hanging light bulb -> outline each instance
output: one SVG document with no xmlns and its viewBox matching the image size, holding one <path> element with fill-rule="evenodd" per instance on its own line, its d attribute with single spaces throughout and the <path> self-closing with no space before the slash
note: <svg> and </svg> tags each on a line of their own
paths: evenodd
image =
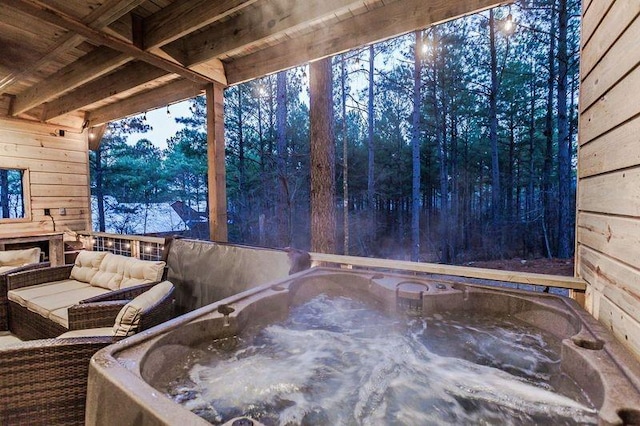
<svg viewBox="0 0 640 426">
<path fill-rule="evenodd" d="M 143 120 L 143 124 L 146 124 L 147 122 L 147 117 L 146 113 L 147 115 L 146 110 L 143 115 L 142 122 Z"/>
<path fill-rule="evenodd" d="M 506 33 L 508 34 L 512 33 L 515 27 L 515 26 L 512 15 L 513 14 L 509 13 L 503 24 L 503 28 Z"/>
<path fill-rule="evenodd" d="M 171 113 L 169 107 L 169 105 L 167 105 L 166 113 L 168 117 L 171 117 Z"/>
<path fill-rule="evenodd" d="M 258 97 L 264 97 L 267 95 L 267 91 L 264 85 L 265 84 L 260 83 L 257 90 Z"/>
<path fill-rule="evenodd" d="M 427 56 L 431 54 L 432 48 L 431 43 L 428 41 L 424 41 L 422 44 L 422 48 L 421 48 L 423 56 Z"/>
</svg>

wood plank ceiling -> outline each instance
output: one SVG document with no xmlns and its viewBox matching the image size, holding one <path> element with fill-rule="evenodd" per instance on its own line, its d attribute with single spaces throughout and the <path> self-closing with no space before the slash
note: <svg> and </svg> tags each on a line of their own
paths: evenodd
<svg viewBox="0 0 640 426">
<path fill-rule="evenodd" d="M 51 123 L 74 129 L 97 126 L 110 121 L 186 99 L 203 93 L 208 84 L 232 85 L 467 14 L 505 3 L 495 0 L 148 0 L 0 0 L 0 115 Z"/>
</svg>

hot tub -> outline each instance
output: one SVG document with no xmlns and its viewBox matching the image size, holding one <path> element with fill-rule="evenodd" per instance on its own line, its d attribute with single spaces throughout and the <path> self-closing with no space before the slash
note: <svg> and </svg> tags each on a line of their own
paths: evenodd
<svg viewBox="0 0 640 426">
<path fill-rule="evenodd" d="M 636 359 L 621 346 L 606 329 L 570 299 L 551 295 L 479 286 L 446 279 L 326 268 L 315 268 L 225 299 L 99 351 L 92 359 L 89 374 L 86 421 L 87 425 L 202 424 L 248 425 L 275 424 L 535 424 L 640 424 L 640 368 Z"/>
</svg>

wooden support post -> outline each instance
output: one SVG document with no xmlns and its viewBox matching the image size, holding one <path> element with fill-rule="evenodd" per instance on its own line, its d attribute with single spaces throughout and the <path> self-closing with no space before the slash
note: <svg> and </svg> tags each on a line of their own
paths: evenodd
<svg viewBox="0 0 640 426">
<path fill-rule="evenodd" d="M 224 132 L 224 121 L 223 86 L 217 83 L 207 85 L 206 92 L 207 124 L 207 147 L 209 224 L 210 240 L 227 242 L 227 212 L 226 189 L 225 153 Z"/>
</svg>

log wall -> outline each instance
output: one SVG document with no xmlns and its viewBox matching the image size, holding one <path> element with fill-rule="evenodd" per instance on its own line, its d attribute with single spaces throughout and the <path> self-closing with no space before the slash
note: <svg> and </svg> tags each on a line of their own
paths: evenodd
<svg viewBox="0 0 640 426">
<path fill-rule="evenodd" d="M 640 50 L 637 43 L 640 38 L 640 0 L 584 0 L 583 5 L 579 140 L 578 161 L 577 238 L 577 274 L 587 282 L 586 307 L 594 316 L 611 329 L 615 336 L 640 358 Z"/>
<path fill-rule="evenodd" d="M 56 231 L 77 230 L 90 230 L 90 196 L 88 150 L 86 132 L 81 134 L 65 131 L 64 137 L 59 135 L 59 127 L 20 120 L 0 118 L 0 167 L 24 169 L 28 170 L 27 218 L 23 220 L 7 219 L 0 220 L 0 236 L 27 232 L 54 231 L 54 221 Z M 44 215 L 44 208 L 49 208 L 52 218 Z M 62 215 L 59 208 L 65 208 L 66 214 Z"/>
</svg>

